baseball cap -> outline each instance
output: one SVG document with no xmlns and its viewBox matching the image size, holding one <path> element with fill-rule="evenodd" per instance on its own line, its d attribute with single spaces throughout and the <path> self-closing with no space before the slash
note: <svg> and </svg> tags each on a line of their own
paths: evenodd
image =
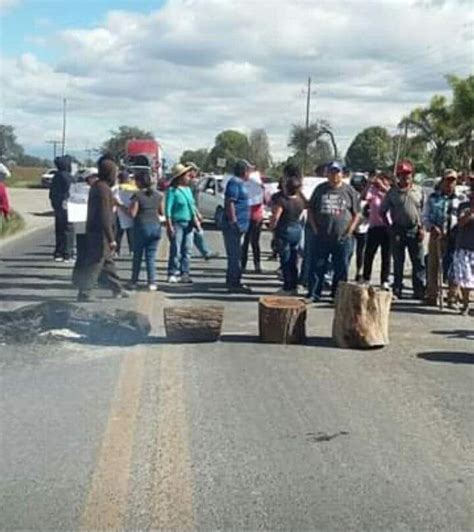
<svg viewBox="0 0 474 532">
<path fill-rule="evenodd" d="M 253 167 L 247 160 L 243 159 L 239 159 L 235 162 L 234 169 L 234 174 L 238 176 L 241 176 L 246 170 L 250 170 L 254 168 Z"/>
<path fill-rule="evenodd" d="M 443 174 L 443 179 L 452 178 L 455 180 L 457 180 L 457 173 L 455 170 L 451 169 L 445 169 L 444 173 Z"/>
<path fill-rule="evenodd" d="M 342 165 L 338 162 L 337 161 L 333 161 L 327 165 L 329 166 L 327 167 L 329 172 L 341 172 L 343 169 Z"/>
<path fill-rule="evenodd" d="M 399 163 L 396 168 L 396 174 L 399 175 L 408 174 L 412 174 L 414 170 L 413 164 L 409 161 L 408 160 L 404 160 Z"/>
</svg>

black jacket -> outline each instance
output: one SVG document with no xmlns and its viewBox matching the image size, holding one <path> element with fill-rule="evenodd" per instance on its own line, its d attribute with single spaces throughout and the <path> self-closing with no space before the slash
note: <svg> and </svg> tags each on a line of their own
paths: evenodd
<svg viewBox="0 0 474 532">
<path fill-rule="evenodd" d="M 71 159 L 68 155 L 60 157 L 56 157 L 55 163 L 57 170 L 52 180 L 49 196 L 52 207 L 56 210 L 62 209 L 64 201 L 68 199 L 70 187 L 73 182 L 73 178 L 71 174 Z"/>
</svg>

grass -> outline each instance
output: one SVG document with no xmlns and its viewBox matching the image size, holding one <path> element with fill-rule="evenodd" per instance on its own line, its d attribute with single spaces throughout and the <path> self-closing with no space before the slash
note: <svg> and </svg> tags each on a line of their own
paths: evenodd
<svg viewBox="0 0 474 532">
<path fill-rule="evenodd" d="M 1 239 L 14 234 L 24 229 L 25 225 L 24 219 L 21 216 L 21 215 L 14 211 L 12 211 L 8 218 L 4 218 L 4 217 L 0 215 L 0 239 Z"/>
<path fill-rule="evenodd" d="M 11 169 L 12 176 L 7 180 L 7 186 L 14 188 L 41 188 L 41 176 L 46 169 L 38 167 L 26 167 L 16 166 Z"/>
</svg>

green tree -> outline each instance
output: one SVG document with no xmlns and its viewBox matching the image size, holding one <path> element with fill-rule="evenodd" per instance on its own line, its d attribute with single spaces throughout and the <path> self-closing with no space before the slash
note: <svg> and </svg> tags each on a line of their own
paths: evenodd
<svg viewBox="0 0 474 532">
<path fill-rule="evenodd" d="M 362 171 L 369 171 L 375 168 L 387 168 L 392 160 L 392 138 L 385 128 L 374 126 L 365 129 L 355 137 L 348 149 L 345 158 L 347 166 L 353 170 Z"/>
<path fill-rule="evenodd" d="M 246 135 L 240 132 L 233 130 L 227 130 L 218 134 L 215 139 L 215 144 L 209 155 L 209 162 L 208 166 L 212 169 L 217 169 L 217 159 L 221 158 L 226 160 L 226 165 L 225 170 L 229 172 L 232 171 L 235 161 L 241 158 L 248 159 L 250 148 L 248 139 Z"/>
<path fill-rule="evenodd" d="M 445 164 L 444 160 L 449 150 L 450 145 L 458 140 L 459 134 L 459 129 L 455 124 L 452 111 L 452 107 L 444 96 L 436 95 L 431 100 L 429 106 L 416 108 L 406 117 L 401 122 L 401 126 L 407 125 L 410 131 L 412 131 L 429 145 L 435 172 L 440 174 Z"/>
<path fill-rule="evenodd" d="M 204 149 L 192 150 L 184 150 L 180 158 L 180 162 L 184 164 L 188 162 L 192 162 L 196 164 L 200 169 L 205 170 L 207 169 L 207 162 L 209 154 L 208 150 L 203 148 Z"/>
<path fill-rule="evenodd" d="M 264 173 L 272 165 L 272 159 L 270 151 L 269 140 L 266 131 L 263 129 L 254 129 L 251 133 L 249 139 L 249 156 L 252 163 L 256 165 L 257 169 Z"/>
<path fill-rule="evenodd" d="M 459 166 L 466 169 L 472 168 L 474 147 L 473 130 L 474 132 L 474 76 L 472 75 L 464 79 L 454 76 L 448 76 L 448 81 L 453 91 L 452 113 L 453 117 L 453 125 L 457 130 L 459 138 L 459 142 L 456 149 L 459 159 Z"/>
<path fill-rule="evenodd" d="M 392 159 L 387 170 L 392 170 L 397 154 L 399 144 L 400 148 L 399 159 L 408 159 L 414 163 L 415 171 L 429 175 L 433 175 L 434 171 L 433 163 L 431 153 L 425 140 L 419 136 L 407 136 L 405 139 L 405 135 L 401 134 L 392 136 Z"/>
<path fill-rule="evenodd" d="M 299 125 L 293 125 L 290 134 L 289 147 L 293 148 L 294 152 L 291 158 L 294 163 L 300 165 L 304 174 L 320 164 L 324 164 L 338 158 L 338 151 L 333 132 L 329 123 L 322 120 L 311 124 L 307 127 Z"/>
<path fill-rule="evenodd" d="M 111 131 L 111 136 L 108 140 L 104 142 L 101 148 L 101 154 L 111 154 L 118 162 L 125 157 L 126 141 L 134 139 L 154 139 L 154 135 L 150 132 L 145 131 L 137 127 L 133 127 L 124 125 L 119 127 L 119 129 L 115 131 Z"/>
<path fill-rule="evenodd" d="M 0 124 L 0 157 L 6 160 L 13 160 L 18 163 L 20 158 L 24 155 L 24 149 L 17 141 L 13 126 Z"/>
<path fill-rule="evenodd" d="M 30 167 L 47 168 L 53 166 L 50 160 L 37 157 L 26 154 L 22 154 L 17 160 L 17 164 L 21 166 Z"/>
</svg>

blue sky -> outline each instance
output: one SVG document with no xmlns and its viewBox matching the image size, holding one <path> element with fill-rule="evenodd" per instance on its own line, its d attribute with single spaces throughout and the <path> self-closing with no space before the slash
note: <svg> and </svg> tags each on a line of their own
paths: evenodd
<svg viewBox="0 0 474 532">
<path fill-rule="evenodd" d="M 61 29 L 70 29 L 79 27 L 88 28 L 100 25 L 107 12 L 113 10 L 123 10 L 138 11 L 146 13 L 159 8 L 163 5 L 165 0 L 20 0 L 17 6 L 7 9 L 6 13 L 0 18 L 0 32 L 2 52 L 9 56 L 14 56 L 29 52 L 33 49 L 38 58 L 47 61 L 55 61 L 59 56 L 61 51 L 53 46 L 38 46 L 31 38 L 42 38 L 48 33 Z"/>
<path fill-rule="evenodd" d="M 49 155 L 47 140 L 61 137 L 61 101 L 68 98 L 68 150 L 79 155 L 89 148 L 98 148 L 119 125 L 137 126 L 155 133 L 169 159 L 177 158 L 184 149 L 211 148 L 216 134 L 226 129 L 236 129 L 247 134 L 254 128 L 266 128 L 275 160 L 289 156 L 288 139 L 292 124 L 304 123 L 305 99 L 302 95 L 308 75 L 312 77 L 314 93 L 310 119 L 330 121 L 340 150 L 344 152 L 356 134 L 366 127 L 380 125 L 395 133 L 400 119 L 416 106 L 426 105 L 435 93 L 450 94 L 444 75 L 450 73 L 465 76 L 473 72 L 474 14 L 471 1 L 459 0 L 243 0 L 0 0 L 0 76 L 1 122 L 14 126 L 19 141 L 32 154 Z"/>
</svg>

